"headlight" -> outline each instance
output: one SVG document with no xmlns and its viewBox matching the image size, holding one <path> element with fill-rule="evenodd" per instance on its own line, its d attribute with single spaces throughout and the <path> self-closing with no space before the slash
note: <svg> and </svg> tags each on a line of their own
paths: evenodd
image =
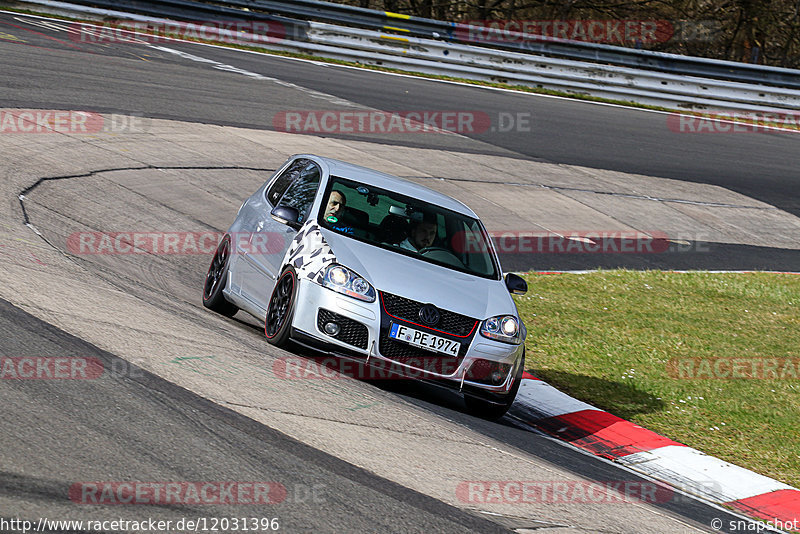
<svg viewBox="0 0 800 534">
<path fill-rule="evenodd" d="M 323 286 L 327 288 L 344 294 L 357 299 L 369 302 L 375 301 L 375 290 L 366 280 L 344 266 L 336 264 L 332 264 L 326 270 L 323 282 Z"/>
<path fill-rule="evenodd" d="M 522 339 L 520 324 L 517 318 L 513 316 L 508 315 L 506 316 L 498 316 L 487 319 L 481 324 L 480 333 L 485 337 L 499 341 L 513 344 L 517 344 L 521 343 Z"/>
</svg>

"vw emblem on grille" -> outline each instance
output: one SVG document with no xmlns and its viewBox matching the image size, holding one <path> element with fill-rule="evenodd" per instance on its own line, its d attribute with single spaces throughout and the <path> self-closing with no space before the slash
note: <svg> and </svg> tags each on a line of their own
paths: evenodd
<svg viewBox="0 0 800 534">
<path fill-rule="evenodd" d="M 419 313 L 419 318 L 424 324 L 432 326 L 437 324 L 440 319 L 440 314 L 438 309 L 434 306 L 430 304 L 426 304 L 420 308 Z"/>
</svg>

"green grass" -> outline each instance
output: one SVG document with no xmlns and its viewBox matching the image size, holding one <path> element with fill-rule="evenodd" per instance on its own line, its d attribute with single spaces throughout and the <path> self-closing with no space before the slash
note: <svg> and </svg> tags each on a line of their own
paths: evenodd
<svg viewBox="0 0 800 534">
<path fill-rule="evenodd" d="M 699 450 L 800 488 L 800 368 L 794 377 L 789 370 L 777 379 L 736 378 L 708 379 L 708 372 L 700 379 L 684 379 L 669 370 L 670 360 L 690 358 L 769 358 L 800 358 L 800 276 L 760 273 L 726 274 L 614 270 L 578 275 L 525 275 L 530 288 L 526 296 L 517 297 L 518 308 L 529 330 L 527 341 L 527 368 L 532 373 L 570 395 Z M 727 367 L 718 367 L 723 374 Z"/>
</svg>

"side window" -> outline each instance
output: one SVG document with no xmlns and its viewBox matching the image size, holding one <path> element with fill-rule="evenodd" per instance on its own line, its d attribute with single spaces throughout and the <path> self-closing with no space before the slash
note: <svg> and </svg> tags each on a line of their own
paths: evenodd
<svg viewBox="0 0 800 534">
<path fill-rule="evenodd" d="M 271 205 L 276 206 L 278 202 L 292 182 L 299 177 L 301 169 L 309 165 L 309 160 L 303 159 L 298 159 L 289 166 L 275 181 L 266 193 L 266 199 Z"/>
<path fill-rule="evenodd" d="M 304 159 L 304 165 L 297 169 L 297 177 L 288 187 L 278 203 L 282 206 L 292 207 L 298 210 L 299 216 L 298 222 L 304 223 L 308 217 L 309 211 L 314 200 L 319 186 L 321 173 L 319 167 L 314 163 Z"/>
</svg>

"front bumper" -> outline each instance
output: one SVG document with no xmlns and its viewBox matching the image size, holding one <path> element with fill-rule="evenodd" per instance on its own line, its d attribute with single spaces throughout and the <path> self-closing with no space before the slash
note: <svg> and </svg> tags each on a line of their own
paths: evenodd
<svg viewBox="0 0 800 534">
<path fill-rule="evenodd" d="M 371 303 L 363 302 L 335 292 L 309 280 L 300 279 L 292 325 L 294 338 L 300 342 L 339 356 L 366 361 L 371 366 L 391 371 L 391 375 L 433 381 L 467 392 L 476 391 L 502 396 L 511 390 L 517 367 L 523 361 L 524 345 L 512 345 L 484 338 L 478 332 L 479 322 L 469 335 L 454 335 L 418 324 L 388 313 L 381 294 Z M 387 334 L 391 321 L 462 343 L 458 356 L 450 356 L 426 350 L 389 339 Z M 501 382 L 491 383 L 483 369 L 502 368 L 505 375 Z M 332 320 L 341 326 L 337 336 L 326 334 L 322 328 L 324 323 Z"/>
</svg>

